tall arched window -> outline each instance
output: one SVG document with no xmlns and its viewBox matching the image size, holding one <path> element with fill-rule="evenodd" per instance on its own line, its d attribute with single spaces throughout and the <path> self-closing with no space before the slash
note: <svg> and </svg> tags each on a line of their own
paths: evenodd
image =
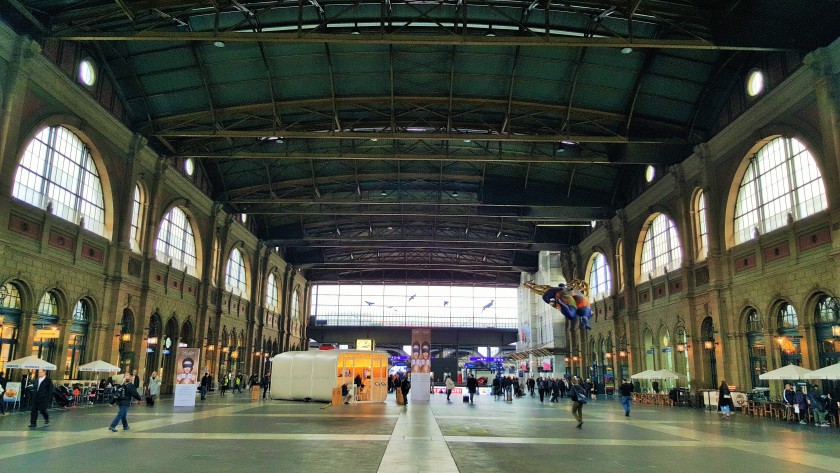
<svg viewBox="0 0 840 473">
<path fill-rule="evenodd" d="M 278 289 L 275 277 L 273 273 L 269 273 L 267 280 L 266 289 L 266 308 L 271 311 L 277 311 L 278 297 Z"/>
<path fill-rule="evenodd" d="M 247 298 L 247 282 L 246 270 L 243 256 L 239 249 L 233 248 L 228 258 L 225 282 L 226 289 L 230 292 Z"/>
<path fill-rule="evenodd" d="M 300 301 L 299 288 L 295 288 L 292 296 L 291 309 L 291 319 L 294 321 L 299 321 L 301 312 Z"/>
<path fill-rule="evenodd" d="M 139 184 L 135 185 L 132 209 L 132 213 L 130 235 L 130 246 L 132 251 L 137 252 L 142 252 L 141 248 L 142 230 L 141 225 L 144 221 L 143 215 L 145 201 L 144 194 Z"/>
<path fill-rule="evenodd" d="M 72 324 L 70 330 L 70 339 L 66 350 L 64 379 L 76 379 L 79 365 L 83 365 L 86 345 L 86 340 L 92 311 L 90 303 L 83 299 L 77 302 L 72 313 Z"/>
<path fill-rule="evenodd" d="M 63 219 L 77 224 L 84 218 L 84 227 L 97 234 L 107 238 L 105 231 L 105 205 L 100 177 L 89 150 L 79 137 L 68 129 L 60 126 L 53 126 L 42 129 L 28 145 L 18 166 L 12 196 L 45 210 L 50 205 L 53 214 Z"/>
<path fill-rule="evenodd" d="M 736 201 L 734 221 L 734 243 L 738 244 L 751 240 L 759 233 L 763 234 L 779 228 L 787 224 L 789 218 L 796 221 L 828 208 L 825 189 L 821 174 L 812 155 L 802 143 L 795 138 L 778 137 L 763 147 L 753 156 L 741 182 Z"/>
<path fill-rule="evenodd" d="M 35 318 L 35 328 L 49 328 L 54 326 L 58 323 L 59 317 L 59 312 L 58 301 L 54 293 L 47 291 L 42 297 L 38 306 L 37 316 Z M 33 345 L 31 354 L 44 360 L 55 364 L 57 338 L 44 338 L 36 336 Z"/>
<path fill-rule="evenodd" d="M 840 359 L 840 339 L 834 336 L 834 332 L 840 324 L 840 302 L 839 298 L 822 295 L 819 299 L 815 311 L 815 328 L 819 357 L 819 366 L 824 367 L 836 364 Z"/>
<path fill-rule="evenodd" d="M 615 266 L 618 284 L 618 290 L 621 291 L 624 289 L 624 277 L 623 268 L 624 264 L 623 247 L 623 240 L 619 239 L 616 245 Z"/>
<path fill-rule="evenodd" d="M 22 322 L 22 315 L 20 294 L 18 288 L 10 283 L 6 283 L 0 292 L 0 310 L 0 318 L 4 319 L 0 328 L 0 372 L 5 372 L 5 363 L 16 358 L 18 333 Z"/>
<path fill-rule="evenodd" d="M 682 250 L 676 227 L 673 221 L 664 214 L 660 213 L 649 223 L 644 237 L 641 255 L 641 267 L 640 282 L 661 275 L 666 271 L 671 271 L 680 267 L 682 263 Z"/>
<path fill-rule="evenodd" d="M 780 347 L 782 367 L 789 364 L 802 365 L 802 358 L 800 341 L 801 337 L 798 328 L 798 316 L 793 306 L 785 302 L 781 304 L 777 313 L 777 324 L 778 328 L 777 332 L 778 336 L 777 341 Z"/>
<path fill-rule="evenodd" d="M 594 300 L 610 296 L 611 286 L 611 280 L 610 269 L 606 257 L 603 253 L 597 252 L 591 257 L 590 264 L 589 281 L 591 298 Z"/>
<path fill-rule="evenodd" d="M 746 325 L 746 336 L 748 345 L 749 359 L 749 370 L 753 388 L 762 387 L 766 387 L 769 385 L 767 380 L 761 380 L 759 376 L 767 371 L 767 349 L 763 329 L 763 323 L 756 309 L 750 307 L 747 312 Z"/>
<path fill-rule="evenodd" d="M 708 232 L 706 210 L 706 201 L 704 192 L 702 190 L 696 193 L 694 204 L 694 223 L 696 235 L 697 259 L 702 260 L 706 258 L 708 254 Z"/>
<path fill-rule="evenodd" d="M 172 259 L 173 266 L 197 277 L 197 264 L 195 238 L 188 218 L 185 212 L 179 208 L 174 207 L 162 218 L 156 244 L 156 255 L 159 261 L 166 263 Z"/>
</svg>

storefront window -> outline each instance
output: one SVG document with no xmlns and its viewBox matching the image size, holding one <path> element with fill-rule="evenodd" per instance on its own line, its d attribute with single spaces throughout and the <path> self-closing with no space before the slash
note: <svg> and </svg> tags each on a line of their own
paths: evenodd
<svg viewBox="0 0 840 473">
<path fill-rule="evenodd" d="M 778 336 L 776 340 L 780 347 L 781 355 L 781 361 L 782 367 L 791 364 L 802 366 L 802 359 L 800 341 L 800 336 L 798 328 L 798 316 L 793 306 L 787 303 L 783 303 L 779 309 L 777 316 L 778 320 Z"/>
<path fill-rule="evenodd" d="M 58 303 L 54 294 L 50 292 L 46 292 L 39 303 L 37 317 L 35 323 L 35 336 L 31 354 L 48 362 L 54 363 L 56 355 L 55 350 L 58 337 L 61 334 L 52 329 L 58 324 Z"/>
<path fill-rule="evenodd" d="M 750 375 L 753 388 L 762 387 L 768 387 L 770 383 L 766 380 L 762 380 L 758 377 L 767 371 L 767 356 L 766 343 L 763 331 L 763 324 L 759 315 L 755 309 L 749 309 L 746 324 L 746 334 L 748 345 Z"/>
<path fill-rule="evenodd" d="M 11 284 L 6 284 L 0 287 L 0 372 L 4 371 L 5 363 L 15 358 L 18 329 L 21 318 L 21 309 L 20 296 L 19 292 L 15 286 Z"/>
</svg>

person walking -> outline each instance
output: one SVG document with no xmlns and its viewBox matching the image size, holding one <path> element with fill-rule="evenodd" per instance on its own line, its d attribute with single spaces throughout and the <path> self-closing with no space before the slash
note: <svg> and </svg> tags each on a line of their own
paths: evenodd
<svg viewBox="0 0 840 473">
<path fill-rule="evenodd" d="M 469 401 L 471 405 L 474 401 L 474 396 L 476 392 L 477 388 L 477 381 L 473 374 L 469 374 L 466 385 L 469 395 Z"/>
<path fill-rule="evenodd" d="M 578 422 L 577 426 L 578 430 L 582 428 L 583 421 L 582 412 L 583 406 L 587 401 L 588 398 L 583 388 L 580 383 L 579 379 L 576 377 L 572 379 L 572 384 L 569 390 L 569 396 L 572 401 L 572 414 Z"/>
<path fill-rule="evenodd" d="M 206 400 L 206 394 L 210 391 L 212 383 L 212 378 L 206 370 L 201 380 L 200 387 L 200 400 Z"/>
<path fill-rule="evenodd" d="M 124 430 L 130 429 L 127 419 L 127 413 L 131 405 L 133 399 L 140 401 L 141 397 L 136 388 L 132 383 L 133 377 L 130 375 L 126 375 L 122 386 L 115 388 L 119 394 L 112 399 L 112 405 L 116 403 L 119 407 L 118 415 L 113 420 L 109 427 L 109 431 L 117 432 L 116 425 L 121 422 Z"/>
<path fill-rule="evenodd" d="M 447 376 L 445 380 L 446 390 L 446 398 L 449 403 L 450 401 L 450 397 L 455 385 L 455 384 L 451 376 Z"/>
<path fill-rule="evenodd" d="M 47 376 L 47 372 L 42 369 L 38 371 L 38 376 L 33 382 L 32 406 L 29 429 L 37 427 L 37 420 L 39 411 L 42 415 L 45 422 L 45 426 L 49 426 L 49 416 L 47 410 L 53 400 L 54 388 L 52 380 Z"/>
<path fill-rule="evenodd" d="M 544 403 L 545 389 L 545 381 L 541 375 L 537 380 L 536 383 L 540 401 L 540 403 Z"/>
<path fill-rule="evenodd" d="M 729 419 L 731 410 L 733 404 L 732 400 L 731 393 L 725 380 L 722 381 L 719 387 L 719 395 L 718 404 L 720 408 L 723 413 L 723 419 Z"/>
<path fill-rule="evenodd" d="M 227 375 L 223 375 L 220 384 L 220 396 L 224 396 L 227 389 L 229 387 L 231 375 L 230 371 L 228 371 Z"/>
<path fill-rule="evenodd" d="M 408 403 L 408 394 L 411 388 L 411 384 L 408 376 L 404 376 L 400 385 L 401 392 L 403 396 L 404 404 L 407 405 Z"/>
<path fill-rule="evenodd" d="M 629 383 L 627 379 L 623 379 L 622 383 L 619 387 L 619 390 L 621 398 L 621 404 L 624 409 L 626 417 L 629 417 L 632 403 L 633 384 Z"/>
<path fill-rule="evenodd" d="M 270 376 L 271 376 L 270 372 L 267 372 L 262 378 L 261 382 L 261 386 L 263 390 L 262 399 L 266 399 L 267 393 L 269 389 L 270 385 Z"/>
<path fill-rule="evenodd" d="M 148 389 L 151 402 L 147 402 L 148 405 L 153 406 L 155 401 L 156 396 L 160 395 L 160 381 L 157 375 L 156 371 L 152 373 L 152 374 L 149 380 L 149 384 Z"/>
</svg>

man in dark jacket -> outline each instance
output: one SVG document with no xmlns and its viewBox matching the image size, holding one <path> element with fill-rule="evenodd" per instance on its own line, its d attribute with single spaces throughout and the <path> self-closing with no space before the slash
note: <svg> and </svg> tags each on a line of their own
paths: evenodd
<svg viewBox="0 0 840 473">
<path fill-rule="evenodd" d="M 818 426 L 828 427 L 829 423 L 826 420 L 826 412 L 823 398 L 817 385 L 813 385 L 807 396 L 812 412 L 814 413 L 815 425 Z"/>
<path fill-rule="evenodd" d="M 402 380 L 400 387 L 403 396 L 404 404 L 407 405 L 408 403 L 408 394 L 410 390 L 411 386 L 410 380 L 409 380 L 408 376 L 404 376 Z"/>
<path fill-rule="evenodd" d="M 29 428 L 35 428 L 39 411 L 44 418 L 45 426 L 49 426 L 49 416 L 47 410 L 51 404 L 53 399 L 54 388 L 53 383 L 47 375 L 46 370 L 38 370 L 38 377 L 33 380 L 33 390 L 32 407 Z"/>
<path fill-rule="evenodd" d="M 206 400 L 206 395 L 210 390 L 212 386 L 212 378 L 206 370 L 201 380 L 200 389 L 201 400 Z"/>
<path fill-rule="evenodd" d="M 472 405 L 474 398 L 478 385 L 477 381 L 473 374 L 469 374 L 466 385 L 469 395 L 469 400 Z"/>
<path fill-rule="evenodd" d="M 117 404 L 119 407 L 119 412 L 110 425 L 109 430 L 113 432 L 117 432 L 116 426 L 121 421 L 123 426 L 123 430 L 129 430 L 129 427 L 127 419 L 127 413 L 131 405 L 133 399 L 139 401 L 141 397 L 133 383 L 133 377 L 127 374 L 124 379 L 124 383 L 121 387 L 123 392 L 122 398 L 117 398 L 112 401 L 112 404 Z M 121 389 L 118 386 L 116 390 Z"/>
<path fill-rule="evenodd" d="M 621 400 L 621 404 L 625 412 L 625 416 L 629 417 L 632 403 L 633 384 L 629 383 L 627 379 L 623 379 L 619 389 Z"/>
<path fill-rule="evenodd" d="M 266 399 L 266 396 L 270 386 L 270 372 L 267 372 L 267 373 L 263 375 L 261 382 L 261 386 L 263 390 L 262 399 Z"/>
</svg>

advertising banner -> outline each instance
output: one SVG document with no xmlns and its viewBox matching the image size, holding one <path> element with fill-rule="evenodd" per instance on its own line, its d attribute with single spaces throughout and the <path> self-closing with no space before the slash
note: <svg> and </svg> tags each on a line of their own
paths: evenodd
<svg viewBox="0 0 840 473">
<path fill-rule="evenodd" d="M 431 376 L 431 329 L 412 329 L 411 375 L 411 381 L 412 387 L 409 393 L 410 399 L 413 401 L 428 402 L 430 398 Z"/>
<path fill-rule="evenodd" d="M 5 390 L 2 395 L 2 401 L 5 403 L 11 403 L 20 402 L 21 392 L 21 382 L 7 382 Z"/>
<path fill-rule="evenodd" d="M 182 406 L 191 407 L 195 405 L 195 399 L 198 385 L 197 368 L 200 356 L 200 348 L 179 348 L 176 353 L 175 368 L 174 393 L 174 406 Z"/>
</svg>

